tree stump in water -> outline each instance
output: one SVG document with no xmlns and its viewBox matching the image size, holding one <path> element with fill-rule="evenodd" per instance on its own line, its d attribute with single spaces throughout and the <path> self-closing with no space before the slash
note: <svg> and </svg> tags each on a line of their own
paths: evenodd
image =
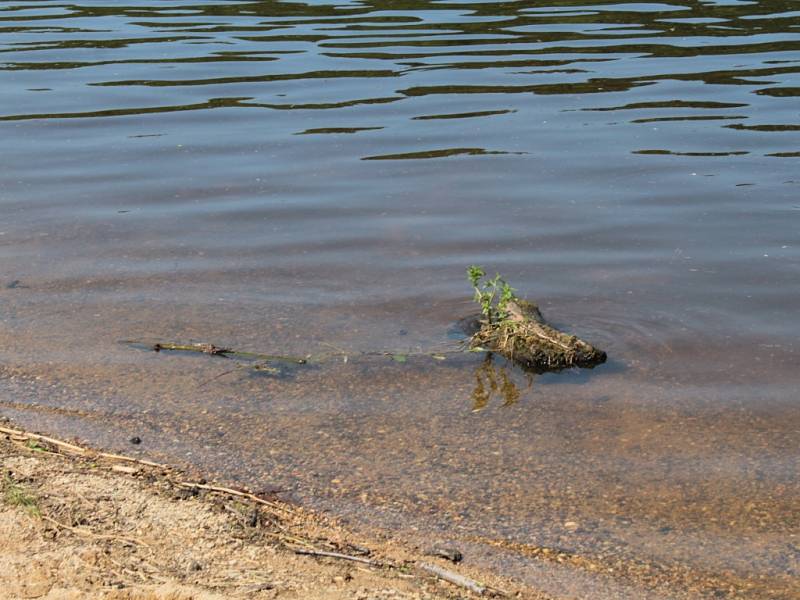
<svg viewBox="0 0 800 600">
<path fill-rule="evenodd" d="M 607 357 L 605 352 L 572 335 L 566 334 L 548 325 L 545 321 L 537 305 L 522 299 L 514 298 L 505 305 L 506 317 L 492 322 L 485 320 L 478 321 L 479 328 L 473 333 L 469 343 L 472 349 L 482 348 L 496 353 L 526 368 L 538 371 L 553 371 L 573 367 L 591 368 L 605 362 Z"/>
</svg>

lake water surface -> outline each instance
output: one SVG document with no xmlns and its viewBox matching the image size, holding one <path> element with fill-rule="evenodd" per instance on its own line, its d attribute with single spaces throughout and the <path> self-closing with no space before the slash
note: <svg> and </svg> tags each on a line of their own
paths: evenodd
<svg viewBox="0 0 800 600">
<path fill-rule="evenodd" d="M 462 548 L 468 562 L 503 572 L 560 598 L 796 598 L 800 575 L 800 317 L 800 3 L 786 0 L 646 3 L 561 0 L 546 2 L 397 1 L 308 2 L 164 0 L 64 1 L 0 1 L 0 412 L 21 425 L 123 451 L 195 466 L 225 481 L 281 491 L 283 496 L 411 542 L 439 539 Z M 593 370 L 533 376 L 481 355 L 411 356 L 403 362 L 366 352 L 410 353 L 454 350 L 453 324 L 474 310 L 464 269 L 472 263 L 504 274 L 521 295 L 538 300 L 547 319 L 607 350 L 610 362 Z M 120 340 L 203 342 L 268 353 L 341 354 L 276 377 L 248 372 L 221 358 L 141 351 Z"/>
</svg>

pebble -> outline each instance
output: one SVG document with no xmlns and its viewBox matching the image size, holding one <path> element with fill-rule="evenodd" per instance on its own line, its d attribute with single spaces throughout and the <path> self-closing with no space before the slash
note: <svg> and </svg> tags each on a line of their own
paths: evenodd
<svg viewBox="0 0 800 600">
<path fill-rule="evenodd" d="M 445 546 L 436 546 L 426 551 L 426 555 L 443 558 L 457 564 L 463 560 L 463 554 L 457 549 Z"/>
<path fill-rule="evenodd" d="M 252 527 L 257 527 L 259 523 L 260 517 L 259 509 L 256 507 L 254 507 L 247 517 L 246 522 L 247 526 Z"/>
</svg>

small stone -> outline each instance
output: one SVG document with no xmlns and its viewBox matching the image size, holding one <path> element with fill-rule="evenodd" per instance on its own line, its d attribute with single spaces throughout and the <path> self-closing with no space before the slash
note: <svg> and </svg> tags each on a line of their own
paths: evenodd
<svg viewBox="0 0 800 600">
<path fill-rule="evenodd" d="M 114 465 L 111 467 L 112 471 L 123 473 L 131 475 L 137 474 L 139 472 L 138 468 L 125 465 Z"/>
<path fill-rule="evenodd" d="M 260 519 L 260 515 L 258 507 L 254 507 L 247 517 L 246 522 L 247 526 L 252 527 L 257 527 L 259 523 Z"/>
<path fill-rule="evenodd" d="M 368 548 L 357 544 L 351 543 L 347 543 L 347 550 L 351 553 L 356 555 L 365 556 L 370 556 L 373 552 Z"/>
<path fill-rule="evenodd" d="M 188 571 L 192 572 L 196 572 L 202 570 L 202 566 L 199 562 L 195 561 L 193 561 L 189 564 L 188 569 Z"/>
<path fill-rule="evenodd" d="M 256 593 L 262 591 L 267 591 L 275 589 L 275 584 L 271 583 L 261 583 L 259 584 L 254 584 L 246 587 L 245 591 L 252 593 Z"/>
<path fill-rule="evenodd" d="M 139 436 L 135 436 L 129 439 L 130 443 L 137 445 L 141 444 L 142 442 L 141 438 Z"/>
<path fill-rule="evenodd" d="M 427 555 L 446 559 L 454 563 L 457 563 L 463 560 L 463 555 L 459 550 L 451 547 L 443 546 L 435 546 L 426 552 Z"/>
<path fill-rule="evenodd" d="M 182 488 L 174 491 L 174 497 L 177 499 L 188 499 L 199 495 L 199 490 L 196 488 Z"/>
</svg>

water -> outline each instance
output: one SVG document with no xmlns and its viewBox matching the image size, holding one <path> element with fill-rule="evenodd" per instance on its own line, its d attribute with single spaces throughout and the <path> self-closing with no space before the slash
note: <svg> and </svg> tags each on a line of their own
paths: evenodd
<svg viewBox="0 0 800 600">
<path fill-rule="evenodd" d="M 175 2 L 1 2 L 0 14 L 0 412 L 23 425 L 125 451 L 196 466 L 226 481 L 282 490 L 285 496 L 411 541 L 438 536 L 465 549 L 466 560 L 500 570 L 540 589 L 568 597 L 796 597 L 800 541 L 797 409 L 800 181 L 800 9 L 789 1 L 631 3 L 597 2 Z M 594 370 L 533 377 L 479 355 L 399 362 L 358 352 L 452 349 L 452 323 L 472 311 L 465 269 L 470 263 L 503 273 L 522 295 L 539 300 L 546 318 L 607 350 L 610 362 Z M 348 355 L 277 378 L 235 370 L 222 358 L 143 352 L 119 340 L 206 341 L 248 350 L 305 354 L 344 350 Z M 487 395 L 492 377 L 507 390 Z"/>
</svg>

